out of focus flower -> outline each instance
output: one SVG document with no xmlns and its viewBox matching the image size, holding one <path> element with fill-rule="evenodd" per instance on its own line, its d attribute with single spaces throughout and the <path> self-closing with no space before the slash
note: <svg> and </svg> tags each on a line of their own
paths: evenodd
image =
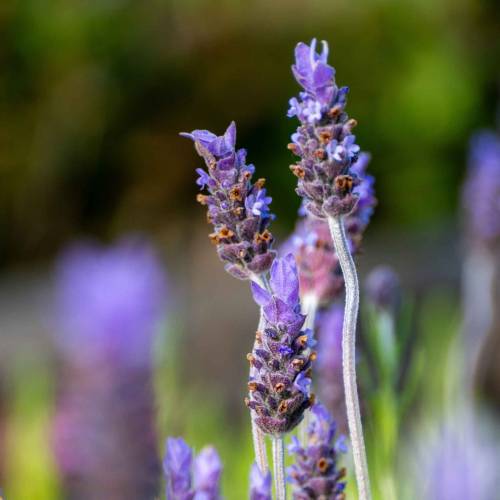
<svg viewBox="0 0 500 500">
<path fill-rule="evenodd" d="M 491 245 L 500 238 L 500 136 L 493 132 L 483 131 L 472 138 L 470 148 L 469 167 L 467 179 L 464 185 L 463 194 L 464 204 L 466 209 L 468 226 L 473 241 L 487 245 Z"/>
<path fill-rule="evenodd" d="M 272 500 L 272 496 L 271 492 L 272 488 L 272 481 L 271 474 L 269 471 L 266 473 L 262 473 L 260 469 L 256 463 L 253 463 L 251 468 L 250 477 L 250 491 L 249 496 L 250 500 Z"/>
<path fill-rule="evenodd" d="M 196 493 L 195 499 L 200 500 L 216 500 L 220 498 L 220 479 L 222 471 L 222 463 L 216 450 L 212 447 L 204 447 L 196 457 L 194 463 L 194 486 Z"/>
<path fill-rule="evenodd" d="M 233 121 L 223 135 L 219 137 L 206 130 L 196 130 L 190 133 L 180 134 L 193 140 L 197 151 L 204 158 L 208 170 L 196 169 L 199 176 L 196 182 L 203 189 L 208 190 L 208 195 L 199 194 L 197 199 L 202 204 L 207 206 L 207 220 L 214 225 L 214 232 L 208 236 L 216 246 L 219 257 L 225 264 L 225 269 L 232 275 L 240 279 L 250 279 L 254 276 L 266 272 L 271 266 L 275 253 L 271 248 L 273 237 L 268 228 L 274 216 L 270 211 L 269 206 L 272 200 L 266 193 L 263 178 L 252 184 L 251 179 L 256 167 L 246 164 L 246 149 L 235 150 L 236 127 Z"/>
<path fill-rule="evenodd" d="M 343 308 L 340 304 L 335 304 L 320 314 L 317 319 L 318 357 L 316 372 L 318 376 L 316 384 L 321 400 L 329 411 L 334 417 L 341 432 L 347 432 L 347 419 L 345 403 L 342 368 L 342 339 L 343 319 L 344 315 Z"/>
<path fill-rule="evenodd" d="M 177 438 L 168 438 L 166 444 L 166 451 L 163 463 L 164 472 L 167 480 L 166 489 L 166 493 L 167 499 L 186 499 L 192 497 L 191 486 L 192 450 L 181 437 Z"/>
<path fill-rule="evenodd" d="M 202 449 L 193 461 L 193 454 L 191 449 L 182 438 L 167 438 L 166 451 L 163 466 L 166 482 L 166 500 L 220 500 L 220 482 L 222 470 L 222 464 L 215 448 L 209 446 Z"/>
<path fill-rule="evenodd" d="M 318 403 L 311 408 L 311 415 L 310 422 L 307 428 L 307 441 L 303 446 L 296 437 L 292 436 L 292 443 L 289 447 L 289 452 L 294 458 L 294 463 L 288 470 L 289 477 L 293 487 L 293 499 L 298 500 L 323 499 L 341 500 L 345 498 L 344 492 L 345 486 L 344 480 L 346 469 L 339 468 L 337 463 L 339 454 L 346 451 L 343 437 L 335 440 L 336 428 L 335 423 L 324 406 Z"/>
<path fill-rule="evenodd" d="M 491 439 L 485 440 L 481 432 L 485 426 L 477 426 L 470 422 L 462 422 L 442 427 L 435 436 L 424 439 L 417 468 L 413 473 L 413 477 L 419 478 L 415 485 L 417 497 L 432 500 L 454 500 L 462 498 L 470 498 L 476 500 L 492 500 L 498 497 L 500 475 L 498 467 L 498 452 Z"/>
<path fill-rule="evenodd" d="M 369 301 L 379 309 L 385 311 L 394 312 L 398 305 L 401 299 L 400 281 L 396 272 L 390 266 L 378 266 L 371 271 L 367 277 L 365 287 Z"/>
<path fill-rule="evenodd" d="M 254 350 L 247 356 L 253 368 L 248 385 L 250 392 L 245 404 L 257 414 L 256 422 L 263 432 L 276 436 L 290 431 L 302 420 L 304 412 L 311 404 L 312 399 L 309 393 L 310 381 L 309 371 L 316 354 L 309 349 L 314 344 L 311 331 L 301 331 L 306 316 L 300 314 L 299 284 L 297 270 L 294 257 L 290 254 L 281 259 L 276 259 L 271 268 L 270 290 L 264 289 L 252 281 L 252 290 L 255 302 L 263 308 L 264 326 L 257 334 Z"/>
<path fill-rule="evenodd" d="M 298 97 L 290 100 L 289 117 L 296 116 L 301 122 L 288 147 L 299 158 L 299 162 L 290 167 L 298 179 L 297 192 L 305 201 L 305 207 L 309 213 L 316 217 L 322 218 L 349 214 L 355 208 L 359 195 L 355 190 L 360 181 L 357 173 L 352 167 L 357 161 L 360 151 L 352 131 L 356 124 L 355 120 L 349 118 L 345 111 L 348 87 L 338 88 L 335 82 L 335 70 L 327 63 L 328 45 L 324 41 L 321 54 L 316 52 L 316 39 L 309 46 L 300 42 L 295 48 L 295 63 L 292 67 L 293 74 L 303 90 Z"/>
<path fill-rule="evenodd" d="M 59 261 L 56 276 L 56 293 L 59 330 L 56 339 L 62 356 L 63 372 L 60 378 L 60 389 L 53 429 L 54 450 L 68 497 L 91 499 L 121 499 L 151 498 L 157 494 L 160 466 L 158 458 L 154 420 L 151 350 L 155 330 L 161 317 L 165 298 L 165 276 L 154 250 L 148 245 L 137 240 L 127 240 L 108 248 L 90 244 L 77 245 L 65 252 Z"/>
<path fill-rule="evenodd" d="M 155 327 L 162 314 L 165 300 L 165 276 L 155 252 L 152 247 L 138 240 L 130 239 L 111 247 L 101 247 L 89 243 L 76 244 L 65 252 L 58 261 L 56 273 L 56 302 L 59 327 L 57 342 L 65 357 L 79 364 L 85 361 L 92 363 L 98 361 L 119 365 L 140 367 L 151 364 L 150 353 Z"/>
</svg>

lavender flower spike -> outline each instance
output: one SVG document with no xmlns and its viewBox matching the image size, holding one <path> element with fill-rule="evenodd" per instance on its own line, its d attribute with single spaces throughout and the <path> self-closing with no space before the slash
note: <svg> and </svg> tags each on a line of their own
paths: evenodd
<svg viewBox="0 0 500 500">
<path fill-rule="evenodd" d="M 306 317 L 300 313 L 299 286 L 297 270 L 294 257 L 290 254 L 283 258 L 275 260 L 271 269 L 270 291 L 264 289 L 252 281 L 252 290 L 255 301 L 263 308 L 264 324 L 262 331 L 257 332 L 255 348 L 248 358 L 254 369 L 248 385 L 250 392 L 245 404 L 257 413 L 256 422 L 263 432 L 277 437 L 292 430 L 302 419 L 304 412 L 312 403 L 313 397 L 309 394 L 311 365 L 317 354 L 310 349 L 314 344 L 311 331 L 301 331 Z"/>
<path fill-rule="evenodd" d="M 192 450 L 181 437 L 177 438 L 168 438 L 166 445 L 166 452 L 163 464 L 164 471 L 166 478 L 166 496 L 167 500 L 187 500 L 192 498 L 191 484 Z"/>
<path fill-rule="evenodd" d="M 196 493 L 195 500 L 220 500 L 220 481 L 222 470 L 222 464 L 218 454 L 214 447 L 209 446 L 202 449 L 194 461 L 194 486 Z"/>
<path fill-rule="evenodd" d="M 53 444 L 56 460 L 62 475 L 66 498 L 101 498 L 122 500 L 155 497 L 158 492 L 160 469 L 154 420 L 154 406 L 151 351 L 156 327 L 161 319 L 165 296 L 165 277 L 159 260 L 153 249 L 145 242 L 128 239 L 108 248 L 90 244 L 75 245 L 59 259 L 56 275 L 56 298 L 59 327 L 56 341 L 62 357 L 59 395 L 53 429 Z"/>
<path fill-rule="evenodd" d="M 337 463 L 338 455 L 346 451 L 343 438 L 335 440 L 336 426 L 325 407 L 318 403 L 312 407 L 310 423 L 307 429 L 307 443 L 303 446 L 296 437 L 292 438 L 292 443 L 289 447 L 289 453 L 295 457 L 295 462 L 288 470 L 290 480 L 294 486 L 293 495 L 294 500 L 308 500 L 322 498 L 336 500 L 344 500 L 345 496 L 344 491 L 346 484 L 343 480 L 346 470 L 338 468 Z"/>
<path fill-rule="evenodd" d="M 488 131 L 484 131 L 475 135 L 471 141 L 468 176 L 463 191 L 463 199 L 467 214 L 468 229 L 471 237 L 474 241 L 487 247 L 492 246 L 500 240 L 500 137 L 498 133 Z"/>
<path fill-rule="evenodd" d="M 354 209 L 358 197 L 353 191 L 359 182 L 358 176 L 351 168 L 358 158 L 360 150 L 352 133 L 356 121 L 348 118 L 344 110 L 347 100 L 348 87 L 338 88 L 334 79 L 335 69 L 327 64 L 328 45 L 324 41 L 322 54 L 315 53 L 316 41 L 313 40 L 310 47 L 303 43 L 298 44 L 295 51 L 295 64 L 292 68 L 295 78 L 304 89 L 297 98 L 291 99 L 288 117 L 297 116 L 301 123 L 288 147 L 301 160 L 290 167 L 292 171 L 298 178 L 297 193 L 306 200 L 306 209 L 313 215 L 321 218 L 348 214 Z"/>
<path fill-rule="evenodd" d="M 272 480 L 270 472 L 263 473 L 255 462 L 252 466 L 250 474 L 250 491 L 249 496 L 250 500 L 272 500 L 271 490 L 272 486 Z"/>
<path fill-rule="evenodd" d="M 215 226 L 215 232 L 210 235 L 211 241 L 216 244 L 219 257 L 225 264 L 225 270 L 238 279 L 256 279 L 261 280 L 272 264 L 276 253 L 271 248 L 273 238 L 268 227 L 274 216 L 269 210 L 270 198 L 263 187 L 265 180 L 260 178 L 254 185 L 250 181 L 255 169 L 253 165 L 246 165 L 246 153 L 245 149 L 235 150 L 236 134 L 236 127 L 233 121 L 222 137 L 218 137 L 209 131 L 201 130 L 180 134 L 193 140 L 198 153 L 204 158 L 208 171 L 197 169 L 198 176 L 197 183 L 202 189 L 206 188 L 209 195 L 199 194 L 197 198 L 200 203 L 208 206 L 207 219 Z M 252 411 L 252 430 L 256 459 L 263 473 L 267 470 L 267 457 L 264 437 L 255 422 L 255 415 Z"/>
<path fill-rule="evenodd" d="M 206 130 L 196 130 L 190 133 L 180 134 L 193 140 L 197 151 L 207 164 L 207 170 L 197 169 L 198 176 L 197 183 L 201 189 L 205 189 L 209 194 L 198 194 L 197 198 L 200 203 L 207 206 L 207 220 L 214 225 L 214 232 L 208 236 L 216 246 L 219 257 L 225 264 L 226 271 L 240 279 L 250 279 L 269 270 L 276 253 L 271 248 L 273 237 L 268 228 L 274 217 L 269 208 L 272 199 L 267 195 L 264 187 L 265 179 L 259 179 L 252 184 L 251 179 L 256 167 L 246 164 L 246 149 L 235 150 L 236 127 L 233 121 L 223 135 L 219 137 Z"/>
<path fill-rule="evenodd" d="M 216 449 L 210 446 L 203 448 L 193 461 L 193 453 L 191 449 L 182 438 L 168 438 L 166 444 L 166 452 L 163 464 L 166 481 L 166 500 L 220 500 L 220 482 L 222 470 L 222 464 Z"/>
<path fill-rule="evenodd" d="M 314 39 L 310 47 L 303 43 L 298 44 L 295 51 L 295 64 L 292 68 L 294 75 L 304 91 L 299 94 L 299 99 L 294 98 L 290 102 L 289 116 L 297 116 L 301 123 L 288 147 L 301 160 L 290 168 L 298 178 L 297 192 L 304 200 L 306 210 L 313 216 L 327 220 L 344 278 L 346 294 L 343 334 L 343 374 L 347 413 L 359 496 L 361 500 L 371 499 L 368 470 L 357 390 L 355 366 L 355 337 L 359 303 L 359 288 L 356 270 L 346 232 L 345 216 L 351 213 L 357 205 L 359 193 L 354 192 L 360 181 L 358 175 L 352 167 L 356 163 L 360 150 L 351 131 L 357 122 L 348 118 L 345 109 L 348 87 L 338 88 L 334 79 L 334 69 L 327 64 L 328 48 L 324 42 L 322 54 L 316 54 L 316 43 Z"/>
</svg>

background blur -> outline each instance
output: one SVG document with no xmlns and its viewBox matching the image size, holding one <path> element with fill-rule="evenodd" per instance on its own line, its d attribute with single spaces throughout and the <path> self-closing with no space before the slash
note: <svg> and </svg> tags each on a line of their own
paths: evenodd
<svg viewBox="0 0 500 500">
<path fill-rule="evenodd" d="M 221 134 L 232 119 L 238 123 L 238 145 L 246 147 L 260 177 L 266 177 L 277 219 L 272 231 L 282 241 L 293 227 L 299 202 L 288 166 L 293 160 L 285 144 L 297 124 L 286 117 L 288 99 L 299 91 L 290 71 L 295 43 L 316 38 L 328 40 L 339 84 L 350 86 L 348 113 L 360 122 L 355 132 L 362 149 L 372 152 L 371 174 L 375 175 L 378 206 L 358 260 L 362 276 L 376 264 L 391 264 L 400 275 L 407 297 L 423 312 L 418 326 L 428 340 L 423 373 L 429 373 L 460 329 L 461 262 L 464 250 L 460 200 L 470 134 L 480 128 L 496 128 L 498 96 L 499 8 L 494 0 L 335 0 L 288 1 L 121 0 L 5 0 L 0 3 L 0 417 L 1 448 L 0 481 L 10 499 L 58 498 L 58 480 L 44 433 L 51 416 L 56 362 L 51 337 L 51 286 L 54 259 L 68 243 L 85 236 L 108 242 L 129 232 L 145 233 L 160 248 L 170 280 L 167 324 L 157 350 L 158 364 L 159 429 L 161 436 L 182 434 L 198 449 L 208 441 L 218 446 L 227 465 L 225 493 L 228 498 L 245 498 L 247 467 L 251 461 L 246 409 L 242 403 L 248 369 L 245 354 L 250 350 L 258 315 L 246 285 L 225 274 L 208 239 L 204 211 L 196 202 L 195 167 L 202 166 L 190 143 L 177 133 L 203 127 Z M 491 411 L 500 409 L 500 379 L 486 368 L 477 388 Z M 250 452 L 241 460 L 236 460 L 235 442 Z M 488 357 L 492 367 L 500 360 L 499 354 Z"/>
</svg>

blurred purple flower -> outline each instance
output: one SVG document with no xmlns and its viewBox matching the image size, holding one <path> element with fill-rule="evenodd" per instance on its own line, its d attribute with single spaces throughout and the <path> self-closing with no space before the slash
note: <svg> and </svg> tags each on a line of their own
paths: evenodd
<svg viewBox="0 0 500 500">
<path fill-rule="evenodd" d="M 249 396 L 246 400 L 247 406 L 256 413 L 256 422 L 263 432 L 276 436 L 290 431 L 302 420 L 304 411 L 311 405 L 309 370 L 316 354 L 311 352 L 312 334 L 311 330 L 301 331 L 306 316 L 300 314 L 299 285 L 298 274 L 294 258 L 291 254 L 281 259 L 276 259 L 271 268 L 269 290 L 262 288 L 252 281 L 252 290 L 255 302 L 263 308 L 264 324 L 262 331 L 257 332 L 256 341 L 253 352 L 247 356 L 252 366 L 249 384 Z"/>
<path fill-rule="evenodd" d="M 136 239 L 130 239 L 108 248 L 87 244 L 75 245 L 64 253 L 58 262 L 56 274 L 56 300 L 59 329 L 56 340 L 62 356 L 62 370 L 57 407 L 53 428 L 53 444 L 67 496 L 77 498 L 135 499 L 141 497 L 153 497 L 157 492 L 160 467 L 157 451 L 154 417 L 151 350 L 154 332 L 162 313 L 166 290 L 164 273 L 156 254 L 150 246 Z"/>
<path fill-rule="evenodd" d="M 335 441 L 336 425 L 324 406 L 318 403 L 311 408 L 311 418 L 306 432 L 307 436 L 306 444 L 302 445 L 295 436 L 289 448 L 289 453 L 294 456 L 294 464 L 288 469 L 289 479 L 293 486 L 293 500 L 309 500 L 315 498 L 322 498 L 336 500 L 344 499 L 345 482 L 341 480 L 345 477 L 345 469 L 339 469 L 337 463 L 338 455 L 345 452 L 345 445 L 342 439 Z"/>
<path fill-rule="evenodd" d="M 56 272 L 56 300 L 59 329 L 58 344 L 67 356 L 72 357 L 79 363 L 87 359 L 93 361 L 97 358 L 111 362 L 142 366 L 150 364 L 150 353 L 155 327 L 161 318 L 166 297 L 165 276 L 156 254 L 152 247 L 136 239 L 128 239 L 108 248 L 88 243 L 75 244 L 65 251 L 58 262 Z"/>
<path fill-rule="evenodd" d="M 220 497 L 220 481 L 222 470 L 222 463 L 216 450 L 212 447 L 207 447 L 202 449 L 195 459 L 194 464 L 194 486 L 196 493 L 195 500 L 218 500 Z"/>
<path fill-rule="evenodd" d="M 469 230 L 474 241 L 488 245 L 498 241 L 500 234 L 500 136 L 496 133 L 484 130 L 473 137 L 470 146 L 469 169 L 463 192 L 463 198 L 467 216 Z"/>
<path fill-rule="evenodd" d="M 366 283 L 365 287 L 367 296 L 371 303 L 381 310 L 385 310 L 393 313 L 401 301 L 401 293 L 399 277 L 395 271 L 390 266 L 378 266 L 369 273 L 366 279 Z"/>
<path fill-rule="evenodd" d="M 166 478 L 166 496 L 168 500 L 175 499 L 188 499 L 192 497 L 191 486 L 192 450 L 181 437 L 177 438 L 168 438 L 166 444 L 166 451 L 163 463 L 163 468 Z"/>
<path fill-rule="evenodd" d="M 207 130 L 196 130 L 191 133 L 181 133 L 181 136 L 194 140 L 196 150 L 206 163 L 208 172 L 202 169 L 195 170 L 199 176 L 196 182 L 202 189 L 207 189 L 208 194 L 198 194 L 197 198 L 200 203 L 207 206 L 207 220 L 214 225 L 214 232 L 208 236 L 216 246 L 219 257 L 225 264 L 225 270 L 238 279 L 250 279 L 269 270 L 275 255 L 272 249 L 273 237 L 268 228 L 274 217 L 269 208 L 272 198 L 266 195 L 263 178 L 252 184 L 251 179 L 255 170 L 254 165 L 246 165 L 246 151 L 243 149 L 235 150 L 236 134 L 236 127 L 233 121 L 224 134 L 219 137 Z"/>
<path fill-rule="evenodd" d="M 497 498 L 500 478 L 498 466 L 498 449 L 491 438 L 487 439 L 481 433 L 486 427 L 464 421 L 450 426 L 443 427 L 435 437 L 423 441 L 421 455 L 418 469 L 414 471 L 415 477 L 421 478 L 415 486 L 420 498 L 427 498 L 431 500 L 454 500 L 458 499 L 491 500 Z"/>
<path fill-rule="evenodd" d="M 220 500 L 220 482 L 222 470 L 222 464 L 215 448 L 206 446 L 193 460 L 193 454 L 191 449 L 182 438 L 167 438 L 166 452 L 163 465 L 166 482 L 166 500 Z"/>
<path fill-rule="evenodd" d="M 266 474 L 262 473 L 256 463 L 253 463 L 251 468 L 250 477 L 250 492 L 249 496 L 250 500 L 272 500 L 272 496 L 271 492 L 272 488 L 272 480 L 271 473 L 268 471 Z"/>
<path fill-rule="evenodd" d="M 323 312 L 319 315 L 316 323 L 318 340 L 317 385 L 321 400 L 334 417 L 341 432 L 347 432 L 347 419 L 344 394 L 342 367 L 342 339 L 343 319 L 344 315 L 343 308 L 340 304 L 334 304 L 327 311 Z"/>
</svg>

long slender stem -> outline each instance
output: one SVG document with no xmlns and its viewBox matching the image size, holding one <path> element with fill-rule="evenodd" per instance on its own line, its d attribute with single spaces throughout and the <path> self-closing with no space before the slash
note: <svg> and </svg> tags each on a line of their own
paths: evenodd
<svg viewBox="0 0 500 500">
<path fill-rule="evenodd" d="M 355 364 L 355 342 L 356 326 L 359 304 L 359 288 L 356 269 L 353 259 L 349 250 L 344 224 L 342 217 L 329 217 L 328 222 L 334 244 L 343 274 L 345 283 L 345 305 L 342 342 L 343 360 L 343 374 L 348 424 L 350 434 L 359 500 L 370 500 L 371 496 L 368 470 L 357 390 Z"/>
<path fill-rule="evenodd" d="M 267 457 L 266 445 L 265 440 L 265 435 L 258 426 L 255 420 L 255 414 L 252 410 L 251 416 L 251 420 L 253 443 L 256 463 L 262 473 L 265 474 L 268 472 L 269 467 Z"/>
<path fill-rule="evenodd" d="M 264 474 L 268 473 L 269 467 L 267 456 L 266 439 L 265 435 L 256 423 L 256 415 L 255 411 L 251 410 L 251 424 L 253 444 L 254 448 L 255 460 L 261 472 Z M 251 279 L 264 288 L 269 288 L 269 285 L 265 276 L 256 275 Z M 264 315 L 261 307 L 257 330 L 261 332 L 264 327 Z M 250 372 L 250 376 L 254 376 L 255 368 L 251 365 Z"/>
<path fill-rule="evenodd" d="M 302 313 L 306 315 L 306 318 L 303 329 L 310 329 L 314 331 L 315 318 L 318 305 L 318 300 L 316 296 L 317 295 L 309 294 L 302 297 Z M 299 426 L 298 432 L 300 441 L 305 445 L 307 440 L 307 429 L 309 425 L 310 417 L 310 409 L 305 410 L 303 419 Z"/>
<path fill-rule="evenodd" d="M 251 423 L 253 443 L 256 462 L 261 472 L 265 474 L 268 472 L 269 468 L 267 457 L 267 452 L 265 439 L 265 435 L 256 423 L 256 415 L 255 411 L 251 410 Z M 258 331 L 261 331 L 264 325 L 264 318 L 262 309 L 261 308 L 258 327 Z M 250 376 L 253 376 L 255 368 L 252 366 L 250 370 Z"/>
<path fill-rule="evenodd" d="M 285 478 L 284 455 L 284 441 L 283 436 L 273 436 L 272 441 L 272 450 L 274 473 L 274 477 L 276 500 L 286 500 L 286 485 Z"/>
</svg>

